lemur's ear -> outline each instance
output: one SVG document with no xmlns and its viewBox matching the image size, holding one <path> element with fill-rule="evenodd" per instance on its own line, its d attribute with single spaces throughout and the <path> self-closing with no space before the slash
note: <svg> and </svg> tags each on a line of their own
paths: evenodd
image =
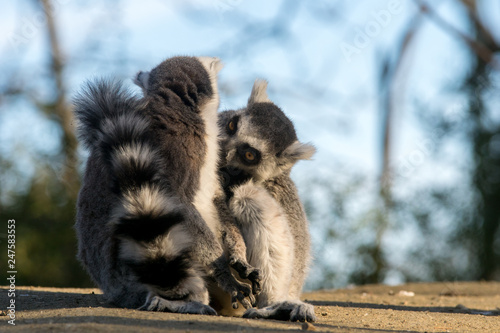
<svg viewBox="0 0 500 333">
<path fill-rule="evenodd" d="M 251 94 L 248 100 L 248 106 L 255 103 L 271 102 L 272 101 L 268 98 L 267 91 L 267 87 L 268 83 L 266 80 L 260 79 L 256 79 L 253 86 Z"/>
<path fill-rule="evenodd" d="M 214 56 L 210 64 L 210 69 L 216 73 L 218 73 L 224 66 L 222 62 L 219 58 L 215 57 Z"/>
<path fill-rule="evenodd" d="M 218 73 L 224 66 L 220 59 L 217 57 L 209 57 L 203 56 L 201 57 L 197 57 L 198 61 L 200 61 L 205 68 L 209 74 L 215 75 L 219 74 Z"/>
<path fill-rule="evenodd" d="M 148 83 L 150 72 L 147 72 L 139 71 L 136 75 L 133 81 L 134 83 L 143 89 L 143 90 L 145 94 L 148 88 Z"/>
<path fill-rule="evenodd" d="M 306 143 L 302 143 L 298 141 L 295 141 L 280 154 L 279 158 L 289 163 L 294 163 L 300 160 L 308 160 L 312 158 L 316 151 L 316 149 L 312 144 Z"/>
</svg>

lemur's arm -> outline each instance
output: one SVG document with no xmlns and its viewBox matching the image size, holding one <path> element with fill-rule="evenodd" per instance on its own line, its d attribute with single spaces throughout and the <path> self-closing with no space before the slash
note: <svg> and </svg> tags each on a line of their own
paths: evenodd
<svg viewBox="0 0 500 333">
<path fill-rule="evenodd" d="M 225 195 L 221 194 L 214 199 L 214 202 L 217 209 L 222 229 L 222 239 L 223 245 L 228 257 L 229 264 L 239 275 L 243 279 L 248 279 L 252 284 L 252 292 L 255 296 L 260 293 L 261 289 L 260 280 L 261 282 L 260 271 L 248 264 L 246 256 L 246 245 L 239 229 L 237 226 L 234 218 L 230 212 L 226 200 Z"/>
</svg>

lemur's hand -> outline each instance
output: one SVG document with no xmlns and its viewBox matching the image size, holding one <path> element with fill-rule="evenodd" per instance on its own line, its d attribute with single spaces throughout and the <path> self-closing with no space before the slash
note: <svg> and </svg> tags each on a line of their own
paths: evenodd
<svg viewBox="0 0 500 333">
<path fill-rule="evenodd" d="M 256 300 L 251 286 L 247 283 L 238 281 L 231 273 L 229 264 L 226 258 L 223 256 L 213 263 L 213 277 L 222 290 L 231 295 L 231 302 L 234 309 L 238 309 L 238 301 L 247 309 L 252 308 L 252 304 L 255 304 Z"/>
<path fill-rule="evenodd" d="M 234 309 L 238 309 L 238 301 L 247 309 L 251 308 L 256 301 L 254 296 L 251 292 L 252 290 L 249 284 L 235 280 L 235 285 L 231 288 L 234 290 L 230 293 L 231 295 L 231 302 Z"/>
<path fill-rule="evenodd" d="M 261 277 L 260 270 L 251 266 L 244 260 L 239 259 L 232 256 L 229 261 L 230 265 L 239 275 L 243 279 L 248 279 L 252 284 L 252 291 L 253 295 L 258 295 L 262 291 L 261 286 Z"/>
</svg>

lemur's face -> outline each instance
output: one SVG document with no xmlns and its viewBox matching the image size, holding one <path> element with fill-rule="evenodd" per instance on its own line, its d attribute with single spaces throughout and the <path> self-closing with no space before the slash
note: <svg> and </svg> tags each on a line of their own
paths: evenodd
<svg viewBox="0 0 500 333">
<path fill-rule="evenodd" d="M 230 167 L 242 170 L 248 174 L 256 181 L 263 181 L 280 175 L 289 171 L 296 162 L 301 159 L 308 159 L 316 152 L 313 146 L 299 142 L 292 123 L 279 108 L 268 99 L 266 92 L 267 83 L 260 81 L 256 81 L 246 108 L 234 111 L 224 111 L 219 114 L 219 118 L 221 153 L 221 161 L 223 166 Z"/>
<path fill-rule="evenodd" d="M 278 160 L 276 155 L 271 148 L 271 144 L 262 137 L 256 129 L 246 109 L 234 111 L 226 111 L 220 114 L 219 118 L 220 134 L 221 138 L 220 142 L 222 155 L 221 160 L 223 165 L 242 170 L 250 175 L 257 180 L 264 180 L 275 176 L 279 170 L 277 170 Z"/>
</svg>

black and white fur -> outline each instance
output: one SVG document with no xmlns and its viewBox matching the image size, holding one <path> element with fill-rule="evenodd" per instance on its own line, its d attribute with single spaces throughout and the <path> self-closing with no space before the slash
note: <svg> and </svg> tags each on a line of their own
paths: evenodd
<svg viewBox="0 0 500 333">
<path fill-rule="evenodd" d="M 315 321 L 314 306 L 301 301 L 300 297 L 311 258 L 308 222 L 294 184 L 290 177 L 291 168 L 299 160 L 311 158 L 316 151 L 312 145 L 299 142 L 292 123 L 279 108 L 269 100 L 266 90 L 268 82 L 256 80 L 247 107 L 239 110 L 222 112 L 219 116 L 219 125 L 221 129 L 221 146 L 223 155 L 221 163 L 225 165 L 222 169 L 231 212 L 235 217 L 246 244 L 248 261 L 250 265 L 259 269 L 261 273 L 262 291 L 256 298 L 257 309 L 248 309 L 243 316 L 250 318 L 267 318 L 283 320 Z"/>
<path fill-rule="evenodd" d="M 164 61 L 150 72 L 140 72 L 135 79 L 145 93 L 143 98 L 135 97 L 119 83 L 102 80 L 90 83 L 75 101 L 75 112 L 78 123 L 79 138 L 90 151 L 82 186 L 78 197 L 76 228 L 79 244 L 78 257 L 109 301 L 119 306 L 155 311 L 208 314 L 216 314 L 209 304 L 206 278 L 211 279 L 221 288 L 242 302 L 251 292 L 248 286 L 237 282 L 232 276 L 220 242 L 221 233 L 213 197 L 220 188 L 217 175 L 218 147 L 217 107 L 219 103 L 216 76 L 222 66 L 217 58 L 197 57 L 174 57 Z"/>
</svg>

